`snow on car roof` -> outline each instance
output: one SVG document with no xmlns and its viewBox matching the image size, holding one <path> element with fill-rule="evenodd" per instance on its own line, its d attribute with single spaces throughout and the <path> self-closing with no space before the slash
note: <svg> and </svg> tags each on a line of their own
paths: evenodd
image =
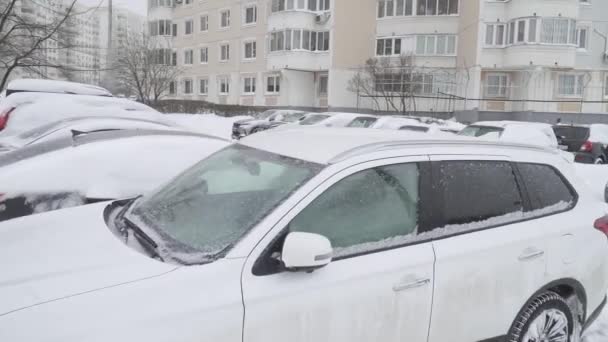
<svg viewBox="0 0 608 342">
<path fill-rule="evenodd" d="M 504 120 L 506 121 L 482 121 L 471 124 L 471 126 L 479 126 L 492 127 L 505 128 L 506 126 L 513 125 L 525 125 L 536 126 L 551 127 L 551 125 L 550 124 L 534 122 L 514 121 L 508 121 Z"/>
<path fill-rule="evenodd" d="M 37 79 L 18 79 L 10 82 L 7 87 L 7 93 L 20 92 L 35 92 L 56 93 L 99 96 L 112 96 L 111 92 L 104 88 L 87 84 L 73 82 L 49 80 Z"/>
<path fill-rule="evenodd" d="M 296 127 L 290 129 L 266 131 L 249 136 L 239 142 L 243 145 L 285 156 L 321 164 L 330 164 L 340 158 L 347 158 L 350 154 L 355 155 L 354 151 L 375 145 L 388 144 L 404 146 L 409 144 L 413 145 L 432 144 L 464 144 L 472 146 L 486 145 L 498 148 L 503 147 L 512 147 L 524 149 L 531 149 L 555 153 L 550 149 L 540 146 L 504 142 L 448 135 L 430 135 L 423 133 L 387 130 L 373 130 L 362 128 L 336 128 L 318 127 L 300 128 Z"/>
</svg>

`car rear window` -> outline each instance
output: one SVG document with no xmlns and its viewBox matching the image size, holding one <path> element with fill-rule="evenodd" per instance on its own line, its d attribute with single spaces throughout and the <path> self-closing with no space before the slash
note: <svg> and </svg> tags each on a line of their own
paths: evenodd
<svg viewBox="0 0 608 342">
<path fill-rule="evenodd" d="M 564 178 L 553 168 L 547 165 L 522 163 L 517 166 L 525 184 L 526 189 L 530 199 L 533 210 L 542 209 L 558 205 L 560 208 L 555 208 L 555 212 L 571 206 L 575 201 L 575 195 L 572 189 L 566 182 Z"/>
<path fill-rule="evenodd" d="M 501 223 L 520 220 L 523 216 L 523 203 L 512 166 L 508 162 L 494 161 L 445 161 L 440 163 L 440 197 L 443 201 L 444 222 L 446 226 L 463 225 L 488 221 L 486 225 L 492 225 L 491 219 L 501 217 Z"/>
<path fill-rule="evenodd" d="M 428 132 L 429 130 L 429 128 L 428 127 L 416 126 L 410 126 L 406 125 L 399 128 L 399 130 L 407 131 L 422 132 Z"/>
<path fill-rule="evenodd" d="M 301 121 L 300 120 L 300 125 L 313 125 L 322 121 L 330 117 L 331 116 L 325 115 L 314 115 L 306 118 Z"/>
<path fill-rule="evenodd" d="M 493 133 L 498 133 L 500 136 L 504 130 L 505 129 L 499 127 L 481 126 L 469 126 L 465 128 L 459 133 L 459 135 L 472 137 L 481 137 L 488 134 Z"/>
<path fill-rule="evenodd" d="M 559 138 L 566 139 L 564 140 L 582 141 L 587 140 L 590 130 L 588 127 L 566 126 L 556 126 L 552 129 L 554 129 L 555 135 Z"/>
</svg>

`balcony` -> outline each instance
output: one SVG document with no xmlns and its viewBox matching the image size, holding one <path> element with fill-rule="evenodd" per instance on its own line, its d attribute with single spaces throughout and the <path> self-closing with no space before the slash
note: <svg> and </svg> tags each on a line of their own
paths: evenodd
<svg viewBox="0 0 608 342">
<path fill-rule="evenodd" d="M 330 12 L 314 12 L 306 10 L 288 10 L 290 11 L 273 12 L 268 19 L 268 30 L 271 31 L 280 30 L 290 28 L 296 28 L 312 30 L 321 30 L 330 28 L 331 17 Z"/>
<path fill-rule="evenodd" d="M 296 50 L 292 51 L 284 51 L 272 52 L 267 55 L 267 66 L 268 70 L 274 70 L 291 69 L 303 71 L 315 71 L 328 70 L 330 65 L 330 57 L 328 52 L 317 52 L 302 50 Z"/>
</svg>

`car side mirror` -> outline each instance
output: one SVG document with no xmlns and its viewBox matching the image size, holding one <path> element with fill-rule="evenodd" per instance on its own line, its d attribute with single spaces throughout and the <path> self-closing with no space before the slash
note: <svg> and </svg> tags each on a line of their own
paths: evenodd
<svg viewBox="0 0 608 342">
<path fill-rule="evenodd" d="M 281 257 L 284 266 L 287 270 L 296 272 L 301 271 L 312 271 L 327 266 L 332 260 L 333 251 L 330 240 L 323 236 L 318 234 L 299 232 L 290 232 L 287 236 L 283 245 Z"/>
</svg>

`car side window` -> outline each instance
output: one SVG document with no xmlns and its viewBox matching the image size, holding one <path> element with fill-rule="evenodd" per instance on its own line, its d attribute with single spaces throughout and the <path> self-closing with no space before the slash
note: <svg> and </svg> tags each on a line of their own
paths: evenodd
<svg viewBox="0 0 608 342">
<path fill-rule="evenodd" d="M 523 217 L 523 203 L 513 169 L 510 163 L 498 161 L 445 161 L 440 163 L 439 170 L 439 195 L 443 201 L 444 222 L 446 226 L 452 226 L 465 225 L 464 230 L 471 229 L 478 229 L 519 220 Z"/>
<path fill-rule="evenodd" d="M 377 120 L 376 118 L 363 117 L 359 117 L 352 121 L 348 126 L 348 127 L 355 128 L 367 128 L 374 124 Z"/>
<path fill-rule="evenodd" d="M 520 163 L 518 168 L 523 180 L 531 202 L 532 210 L 538 210 L 553 207 L 554 211 L 559 211 L 564 210 L 572 206 L 575 201 L 575 195 L 569 185 L 565 182 L 563 177 L 559 175 L 555 169 L 547 165 L 524 163 Z"/>
<path fill-rule="evenodd" d="M 398 245 L 416 236 L 418 224 L 419 192 L 419 166 L 415 164 L 400 164 L 365 170 L 347 177 L 329 188 L 293 219 L 289 225 L 289 231 L 316 233 L 329 238 L 334 248 L 334 259 Z"/>
</svg>

